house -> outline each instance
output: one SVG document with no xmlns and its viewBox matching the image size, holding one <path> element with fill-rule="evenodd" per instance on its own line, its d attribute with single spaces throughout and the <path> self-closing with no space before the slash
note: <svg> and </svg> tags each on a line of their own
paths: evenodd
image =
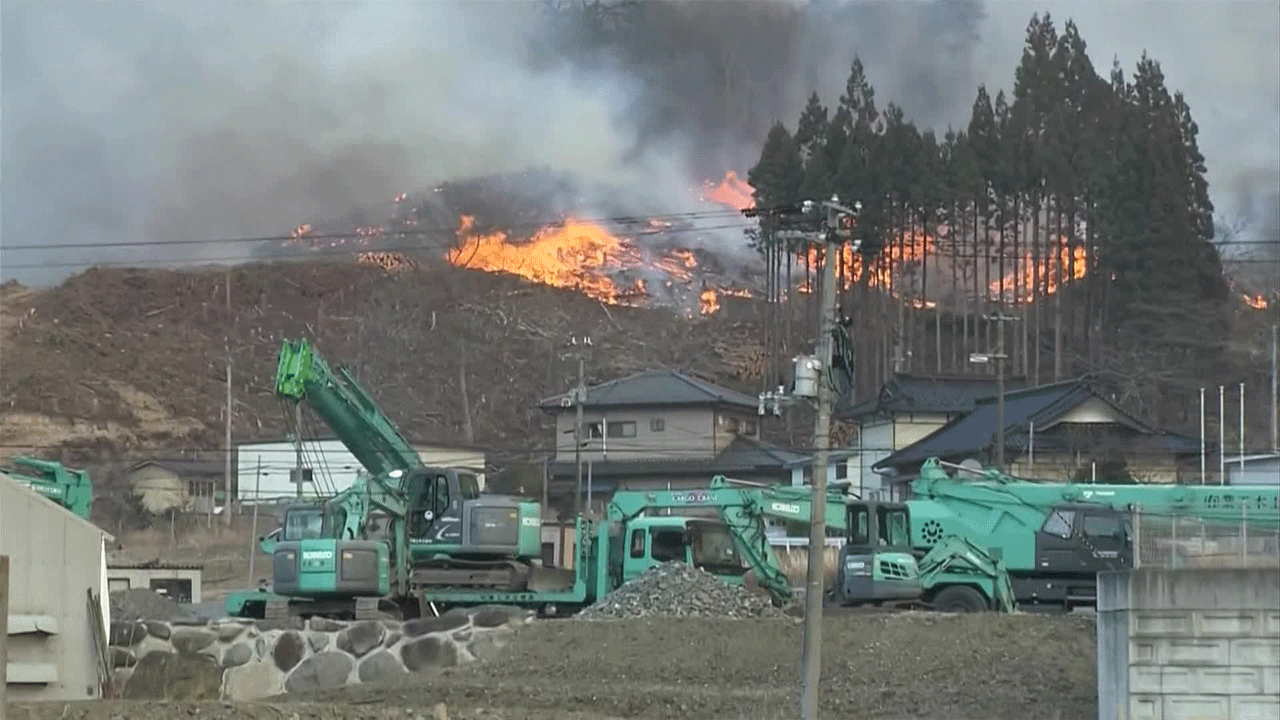
<svg viewBox="0 0 1280 720">
<path fill-rule="evenodd" d="M 954 419 L 972 411 L 980 399 L 997 395 L 998 379 L 990 375 L 930 376 L 894 373 L 874 397 L 858 403 L 846 399 L 836 405 L 836 420 L 856 426 L 856 463 L 847 469 L 851 488 L 862 497 L 869 499 L 890 499 L 895 498 L 894 489 L 883 485 L 880 475 L 872 471 L 873 465 L 931 433 Z M 1006 391 L 1026 387 L 1025 380 L 1021 378 L 1005 378 Z"/>
<path fill-rule="evenodd" d="M 1246 455 L 1243 459 L 1227 457 L 1224 463 L 1226 471 L 1226 484 L 1235 485 L 1275 485 L 1280 484 L 1280 454 L 1266 454 Z"/>
<path fill-rule="evenodd" d="M 109 592 L 139 588 L 149 589 L 180 603 L 202 603 L 202 579 L 203 565 L 162 564 L 155 562 L 130 564 L 120 563 L 108 563 L 108 571 L 107 583 Z"/>
<path fill-rule="evenodd" d="M 575 450 L 576 411 L 573 391 L 542 400 L 539 407 L 556 417 L 555 455 L 549 469 L 552 488 L 573 495 L 578 459 L 590 470 L 593 493 L 608 494 L 618 489 L 703 488 L 714 474 L 731 474 L 738 478 L 780 483 L 791 483 L 791 463 L 806 457 L 759 440 L 758 399 L 672 370 L 650 370 L 587 388 L 582 404 L 583 426 L 580 434 L 581 446 Z"/>
<path fill-rule="evenodd" d="M 144 508 L 150 513 L 159 514 L 174 510 L 196 510 L 207 513 L 209 499 L 223 493 L 226 481 L 225 464 L 219 461 L 199 461 L 187 459 L 156 459 L 142 462 L 125 471 L 125 479 L 133 493 L 139 497 Z"/>
<path fill-rule="evenodd" d="M 297 497 L 298 490 L 292 479 L 291 471 L 297 467 L 297 448 L 293 439 L 273 439 L 237 443 L 236 479 L 239 496 L 242 502 L 274 502 Z M 302 443 L 302 460 L 304 469 L 311 469 L 310 482 L 304 481 L 303 494 L 308 497 L 329 496 L 348 488 L 364 468 L 339 438 L 306 439 Z M 433 442 L 412 444 L 425 465 L 463 468 L 474 471 L 483 488 L 487 457 L 485 449 L 469 445 Z"/>
<path fill-rule="evenodd" d="M 1160 431 L 1131 416 L 1081 378 L 1004 393 L 1005 471 L 1017 476 L 1057 481 L 1174 483 L 1198 471 L 1199 439 Z M 986 466 L 994 464 L 999 405 L 997 396 L 980 398 L 972 409 L 874 463 L 871 470 L 902 482 L 915 477 L 922 462 L 933 456 L 956 464 L 971 458 Z"/>
<path fill-rule="evenodd" d="M 107 590 L 106 543 L 115 541 L 107 532 L 0 472 L 0 555 L 9 557 L 8 613 L 6 635 L 8 660 L 5 688 L 9 702 L 100 699 L 112 672 L 107 651 L 109 608 Z"/>
</svg>

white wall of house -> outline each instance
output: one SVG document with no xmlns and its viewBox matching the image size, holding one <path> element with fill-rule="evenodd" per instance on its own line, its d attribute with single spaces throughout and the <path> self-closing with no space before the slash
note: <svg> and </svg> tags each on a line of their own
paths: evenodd
<svg viewBox="0 0 1280 720">
<path fill-rule="evenodd" d="M 240 497 L 243 502 L 268 501 L 296 497 L 296 487 L 291 481 L 290 471 L 297 466 L 294 442 L 286 441 L 271 442 L 243 443 L 238 445 L 237 479 Z M 362 469 L 361 465 L 340 440 L 305 440 L 303 444 L 303 464 L 313 470 L 313 482 L 303 490 L 306 497 L 325 496 L 340 492 L 350 486 Z M 439 466 L 461 467 L 480 471 L 483 484 L 485 451 L 426 444 L 414 446 L 424 463 Z"/>
<path fill-rule="evenodd" d="M 859 452 L 858 462 L 850 466 L 852 486 L 862 497 L 870 499 L 890 499 L 883 477 L 872 470 L 874 465 L 891 454 L 920 440 L 944 425 L 948 419 L 944 414 L 909 413 L 899 415 L 893 419 L 881 419 L 865 423 L 860 427 L 858 448 Z"/>
<path fill-rule="evenodd" d="M 130 487 L 139 498 L 144 508 L 150 513 L 159 514 L 172 509 L 186 509 L 190 504 L 191 496 L 189 483 L 177 473 L 159 464 L 147 463 L 129 472 L 127 478 Z"/>
<path fill-rule="evenodd" d="M 736 420 L 739 433 L 746 434 L 747 429 L 758 432 L 758 418 L 752 415 L 721 412 L 720 419 L 712 408 L 623 408 L 604 411 L 586 408 L 583 413 L 584 426 L 582 456 L 584 461 L 655 459 L 709 459 L 725 449 L 734 437 L 732 420 Z M 574 456 L 574 429 L 576 414 L 572 408 L 566 408 L 556 418 L 556 444 L 558 461 L 572 460 Z M 607 430 L 601 438 L 601 427 Z"/>
</svg>

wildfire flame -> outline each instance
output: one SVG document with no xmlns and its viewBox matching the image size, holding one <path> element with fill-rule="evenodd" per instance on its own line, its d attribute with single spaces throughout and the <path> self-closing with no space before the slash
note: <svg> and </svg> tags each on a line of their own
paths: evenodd
<svg viewBox="0 0 1280 720">
<path fill-rule="evenodd" d="M 1054 294 L 1063 283 L 1084 278 L 1087 272 L 1089 258 L 1086 249 L 1080 246 L 1071 247 L 1065 237 L 1059 237 L 1057 244 L 1057 254 L 1050 252 L 1037 264 L 1031 253 L 1025 253 L 1017 263 L 1015 270 L 1007 272 L 1003 277 L 991 283 L 988 289 L 992 299 L 998 299 L 1015 304 L 1025 304 L 1033 301 L 1037 293 L 1037 289 L 1029 286 L 1032 278 L 1039 278 L 1045 294 Z"/>
<path fill-rule="evenodd" d="M 1249 295 L 1251 294 L 1242 294 L 1241 296 L 1244 303 L 1253 308 L 1264 310 L 1270 307 L 1270 302 L 1263 295 L 1259 294 Z"/>
<path fill-rule="evenodd" d="M 713 289 L 704 289 L 701 293 L 699 298 L 701 314 L 706 315 L 718 312 L 720 308 L 720 303 L 719 294 Z"/>
<path fill-rule="evenodd" d="M 753 197 L 754 188 L 739 178 L 735 172 L 729 170 L 717 185 L 709 181 L 705 182 L 703 195 L 705 199 L 731 207 L 737 210 L 744 210 L 754 207 L 755 203 Z"/>
</svg>

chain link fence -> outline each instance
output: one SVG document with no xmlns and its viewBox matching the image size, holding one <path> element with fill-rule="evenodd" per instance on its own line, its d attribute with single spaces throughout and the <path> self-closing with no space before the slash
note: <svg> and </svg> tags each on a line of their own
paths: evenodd
<svg viewBox="0 0 1280 720">
<path fill-rule="evenodd" d="M 1192 568 L 1197 567 L 1231 568 L 1272 567 L 1280 566 L 1280 527 L 1273 516 L 1266 519 L 1261 517 L 1249 518 L 1248 508 L 1242 508 L 1238 518 L 1221 518 L 1209 521 L 1193 517 L 1137 512 L 1133 515 L 1134 567 Z"/>
</svg>

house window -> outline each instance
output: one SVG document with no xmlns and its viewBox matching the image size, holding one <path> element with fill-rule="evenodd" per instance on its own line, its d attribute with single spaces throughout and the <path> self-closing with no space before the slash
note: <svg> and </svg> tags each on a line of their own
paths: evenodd
<svg viewBox="0 0 1280 720">
<path fill-rule="evenodd" d="M 650 420 L 650 428 L 651 432 L 663 432 L 665 428 L 664 420 L 660 418 L 656 418 Z"/>
<path fill-rule="evenodd" d="M 631 438 L 636 437 L 636 423 L 633 421 L 621 421 L 619 422 L 612 422 L 608 423 L 608 437 Z"/>
<path fill-rule="evenodd" d="M 842 460 L 835 463 L 835 478 L 838 480 L 845 480 L 848 476 L 848 460 Z"/>
<path fill-rule="evenodd" d="M 584 424 L 582 434 L 583 438 L 588 439 L 599 439 L 603 438 L 603 433 L 601 423 L 597 422 Z"/>
<path fill-rule="evenodd" d="M 748 420 L 743 423 L 743 434 L 750 436 L 755 436 L 758 428 L 756 420 Z"/>
<path fill-rule="evenodd" d="M 738 418 L 734 417 L 722 417 L 722 424 L 727 428 L 729 432 L 738 432 L 740 428 L 740 422 Z"/>
</svg>

